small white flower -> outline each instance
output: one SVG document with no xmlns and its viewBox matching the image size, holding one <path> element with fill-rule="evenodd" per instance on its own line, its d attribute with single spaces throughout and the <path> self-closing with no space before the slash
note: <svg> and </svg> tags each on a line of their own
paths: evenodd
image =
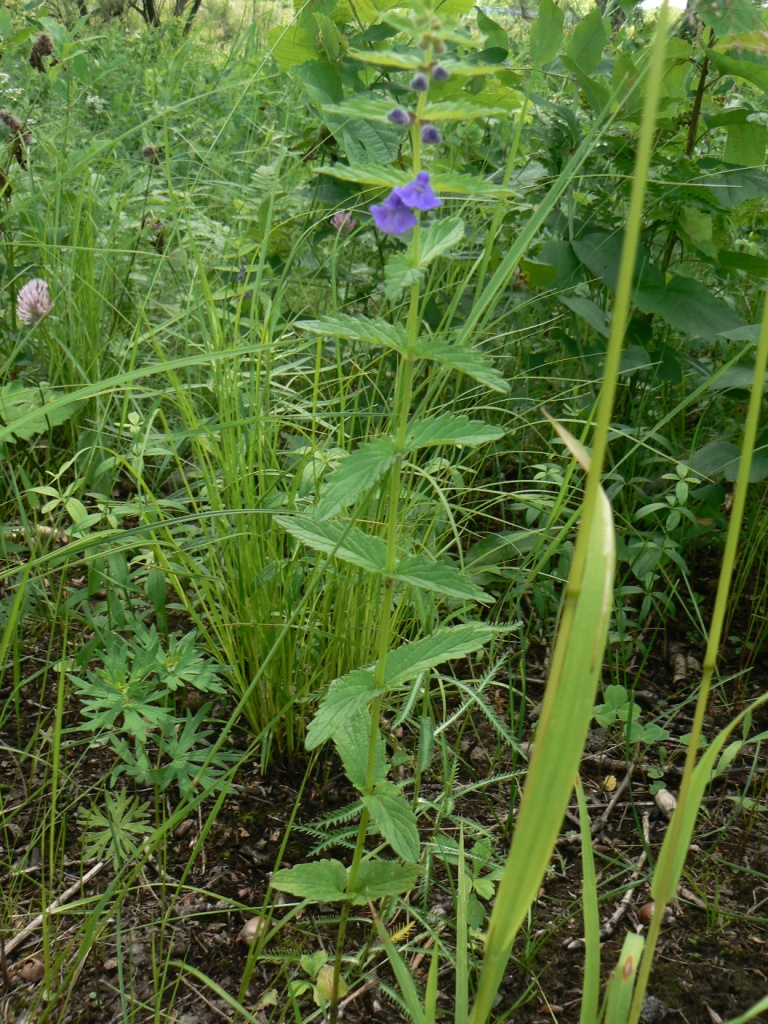
<svg viewBox="0 0 768 1024">
<path fill-rule="evenodd" d="M 47 283 L 41 279 L 33 279 L 23 286 L 17 297 L 17 317 L 23 324 L 34 325 L 41 321 L 51 310 L 53 306 Z"/>
</svg>

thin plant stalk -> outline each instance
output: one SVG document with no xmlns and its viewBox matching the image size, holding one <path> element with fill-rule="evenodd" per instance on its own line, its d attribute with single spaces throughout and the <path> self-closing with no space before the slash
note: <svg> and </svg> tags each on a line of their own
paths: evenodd
<svg viewBox="0 0 768 1024">
<path fill-rule="evenodd" d="M 411 287 L 406 323 L 407 351 L 399 360 L 392 427 L 398 453 L 389 474 L 389 490 L 386 529 L 386 554 L 384 576 L 382 584 L 376 645 L 375 690 L 381 690 L 385 682 L 386 660 L 390 649 L 395 568 L 397 563 L 397 539 L 399 530 L 400 492 L 405 443 L 410 415 L 416 359 L 414 355 L 420 331 L 420 305 L 421 283 L 417 280 Z M 364 793 L 373 794 L 376 755 L 382 699 L 379 695 L 372 700 L 370 708 L 370 729 Z M 342 907 L 338 929 L 330 1011 L 331 1024 L 337 1020 L 339 984 L 343 949 L 351 903 L 347 900 Z M 365 806 L 361 814 L 357 837 L 347 881 L 347 893 L 354 893 L 365 847 L 370 816 Z M 421 92 L 418 97 L 415 120 L 411 130 L 414 176 L 421 170 L 420 122 L 426 104 L 427 92 Z M 413 264 L 418 264 L 419 224 L 413 228 Z M 425 65 L 431 61 L 431 47 L 425 51 Z"/>
<path fill-rule="evenodd" d="M 687 749 L 685 765 L 678 797 L 678 806 L 668 829 L 667 840 L 673 850 L 683 841 L 684 816 L 681 810 L 687 807 L 703 729 L 703 725 L 726 619 L 728 598 L 735 568 L 738 546 L 744 515 L 749 479 L 761 413 L 766 369 L 768 365 L 768 294 L 766 294 L 753 378 L 744 431 L 741 456 L 727 532 L 724 552 L 702 669 L 702 678 Z M 659 859 L 658 877 L 653 880 L 657 904 L 650 924 L 629 1017 L 629 1024 L 638 1024 L 663 917 L 663 906 L 673 897 L 677 882 L 674 857 Z"/>
<path fill-rule="evenodd" d="M 589 722 L 607 631 L 606 596 L 611 590 L 613 575 L 613 535 L 610 511 L 601 483 L 619 373 L 620 356 L 631 304 L 635 264 L 642 223 L 644 197 L 653 145 L 666 42 L 667 5 L 660 12 L 651 55 L 615 303 L 590 459 L 561 428 L 561 437 L 588 469 L 580 523 L 534 748 L 511 848 L 488 929 L 488 940 L 470 1024 L 486 1024 L 518 931 L 539 888 L 572 788 Z M 581 631 L 589 632 L 591 620 L 594 637 L 581 636 Z M 567 706 L 568 722 L 562 720 Z"/>
</svg>

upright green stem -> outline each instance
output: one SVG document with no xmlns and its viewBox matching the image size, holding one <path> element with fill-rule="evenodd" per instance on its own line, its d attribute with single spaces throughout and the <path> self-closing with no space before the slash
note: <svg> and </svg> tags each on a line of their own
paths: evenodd
<svg viewBox="0 0 768 1024">
<path fill-rule="evenodd" d="M 489 262 L 502 219 L 507 209 L 506 201 L 503 197 L 497 202 L 491 222 L 485 236 L 482 255 L 474 293 L 476 299 L 483 291 Z M 515 132 L 510 149 L 504 173 L 502 184 L 502 192 L 506 193 L 517 158 L 526 113 L 529 100 L 528 86 L 526 86 L 522 107 L 518 116 Z"/>
<path fill-rule="evenodd" d="M 420 330 L 420 284 L 417 280 L 411 287 L 406 323 L 407 349 L 400 359 L 391 432 L 395 439 L 397 454 L 389 476 L 386 534 L 386 553 L 376 642 L 375 691 L 381 691 L 386 681 L 386 661 L 390 648 L 395 569 L 397 564 L 397 546 L 400 491 L 405 443 L 410 415 L 415 367 L 415 352 Z M 370 705 L 370 725 L 364 794 L 369 796 L 374 790 L 376 750 L 378 741 L 382 698 L 376 695 Z M 338 992 L 342 955 L 350 907 L 350 900 L 346 900 L 341 910 L 334 965 L 333 991 L 329 1016 L 331 1024 L 335 1024 L 338 1011 Z M 363 807 L 346 889 L 347 894 L 354 892 L 364 851 L 370 817 L 367 809 Z M 412 127 L 413 169 L 414 175 L 418 174 L 421 166 L 420 121 L 424 111 L 427 95 L 425 91 L 419 94 L 416 111 L 416 119 Z M 413 230 L 412 252 L 414 265 L 418 264 L 419 224 Z M 426 51 L 424 63 L 428 66 L 431 60 L 431 51 Z"/>
<path fill-rule="evenodd" d="M 582 511 L 582 522 L 585 535 L 589 537 L 599 494 L 617 388 L 623 341 L 630 313 L 637 254 L 642 226 L 643 206 L 655 134 L 655 126 L 663 71 L 668 10 L 666 0 L 659 12 L 647 81 L 647 86 L 637 150 L 615 299 L 599 401 L 596 424 L 592 442 L 591 471 L 587 476 Z M 585 544 L 576 546 L 572 573 L 570 579 L 578 582 L 582 578 L 589 547 Z"/>
<path fill-rule="evenodd" d="M 760 419 L 768 357 L 768 294 L 764 303 L 762 321 L 743 439 L 741 455 L 713 612 L 703 664 L 702 679 L 686 754 L 686 759 L 678 797 L 678 809 L 670 823 L 668 841 L 673 848 L 680 843 L 684 816 L 678 811 L 689 804 L 692 781 L 698 755 L 704 720 L 724 627 L 728 599 L 735 567 L 738 545 L 744 514 L 750 473 Z M 638 1023 L 663 917 L 663 907 L 657 906 L 653 913 L 638 973 L 628 1024 Z M 661 866 L 663 871 L 654 887 L 659 893 L 669 893 L 674 884 L 674 858 L 667 858 Z"/>
</svg>

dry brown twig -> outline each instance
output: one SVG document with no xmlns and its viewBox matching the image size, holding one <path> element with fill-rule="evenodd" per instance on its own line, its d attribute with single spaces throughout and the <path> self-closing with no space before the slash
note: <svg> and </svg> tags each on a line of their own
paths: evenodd
<svg viewBox="0 0 768 1024">
<path fill-rule="evenodd" d="M 640 880 L 640 874 L 647 858 L 647 850 L 650 840 L 650 812 L 645 812 L 642 817 L 643 835 L 646 849 L 642 851 L 635 864 L 631 874 L 627 889 L 612 915 L 600 926 L 600 937 L 601 941 L 611 936 L 631 905 L 635 891 Z M 584 948 L 585 940 L 580 937 L 566 942 L 564 947 L 570 951 Z"/>
<path fill-rule="evenodd" d="M 16 948 L 23 944 L 41 925 L 46 915 L 50 915 L 69 900 L 83 887 L 104 867 L 105 861 L 99 861 L 80 879 L 62 893 L 56 900 L 52 901 L 43 913 L 39 915 L 7 943 L 4 950 L 5 957 L 10 956 Z"/>
</svg>

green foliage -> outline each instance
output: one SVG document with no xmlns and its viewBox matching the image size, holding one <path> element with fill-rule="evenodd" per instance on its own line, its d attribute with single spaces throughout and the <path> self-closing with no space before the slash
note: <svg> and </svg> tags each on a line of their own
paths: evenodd
<svg viewBox="0 0 768 1024">
<path fill-rule="evenodd" d="M 0 273 L 5 350 L 0 371 L 3 525 L 3 642 L 17 687 L 26 674 L 16 630 L 46 631 L 61 666 L 59 730 L 70 685 L 77 700 L 77 741 L 113 755 L 106 783 L 126 785 L 82 810 L 83 852 L 126 872 L 161 835 L 128 783 L 152 787 L 181 809 L 229 791 L 231 730 L 246 726 L 264 771 L 275 757 L 340 759 L 349 797 L 313 830 L 327 858 L 275 870 L 272 887 L 300 901 L 340 904 L 336 965 L 304 953 L 287 988 L 296 1020 L 309 994 L 334 1017 L 351 909 L 382 901 L 372 920 L 412 1019 L 434 1022 L 448 964 L 455 975 L 455 1021 L 482 1020 L 547 865 L 592 718 L 629 744 L 659 745 L 668 731 L 645 716 L 631 694 L 656 630 L 682 612 L 702 623 L 695 567 L 719 554 L 731 486 L 768 477 L 765 429 L 742 449 L 743 412 L 755 385 L 768 242 L 764 11 L 748 1 L 697 5 L 697 22 L 676 23 L 657 72 L 649 72 L 654 18 L 627 4 L 578 12 L 541 0 L 532 23 L 455 0 L 390 7 L 375 0 L 296 5 L 289 22 L 268 28 L 266 14 L 220 53 L 205 36 L 185 36 L 197 3 L 164 9 L 142 0 L 145 33 L 129 10 L 122 20 L 59 19 L 44 7 L 0 11 L 6 105 L 28 120 L 0 138 Z M 456 811 L 457 740 L 481 718 L 502 759 L 516 757 L 530 693 L 516 690 L 529 636 L 550 642 L 564 592 L 551 670 L 506 870 L 495 844 Z M 703 742 L 693 733 L 687 802 L 653 884 L 660 902 L 674 893 L 708 778 L 725 768 L 746 737 Z M 432 929 L 429 976 L 418 979 L 382 921 L 406 894 L 420 913 L 437 883 L 452 887 L 456 929 Z M 368 211 L 425 169 L 442 204 L 406 236 L 377 231 Z M 607 990 L 608 1019 L 627 1020 L 644 984 L 635 949 L 627 951 Z M 50 283 L 55 307 L 39 324 L 21 325 L 15 305 L 20 287 L 38 275 Z M 755 489 L 741 589 L 765 560 L 764 504 Z M 571 455 L 588 463 L 577 437 L 591 445 L 594 470 L 582 495 Z M 567 427 L 555 442 L 539 411 L 545 402 Z M 492 767 L 477 786 L 517 779 L 523 770 Z M 52 38 L 39 70 L 28 59 L 41 31 Z M 474 940 L 493 904 L 484 965 Z M 658 88 L 657 129 L 649 138 L 647 103 Z M 61 831 L 54 799 L 47 857 Z M 488 693 L 506 687 L 510 720 Z M 600 979 L 590 965 L 589 1024 Z M 612 522 L 616 523 L 617 586 L 612 590 Z M 606 635 L 611 668 L 598 697 Z M 23 704 L 14 696 L 1 711 L 10 720 Z M 759 648 L 760 625 L 742 649 Z"/>
<path fill-rule="evenodd" d="M 149 805 L 140 803 L 136 797 L 129 796 L 124 787 L 114 793 L 108 791 L 103 794 L 104 804 L 103 809 L 96 806 L 86 809 L 81 809 L 80 818 L 84 833 L 84 857 L 101 859 L 106 856 L 110 857 L 116 869 L 138 856 L 143 843 L 152 831 Z"/>
<path fill-rule="evenodd" d="M 641 723 L 642 710 L 638 704 L 633 701 L 623 686 L 614 684 L 605 688 L 603 695 L 604 702 L 594 707 L 594 716 L 599 725 L 609 728 L 617 722 L 621 723 L 628 743 L 639 743 L 652 744 L 669 738 L 669 732 L 655 723 Z"/>
<path fill-rule="evenodd" d="M 182 687 L 185 692 L 224 693 L 219 678 L 222 670 L 197 652 L 194 631 L 181 639 L 171 636 L 164 648 L 153 626 L 149 631 L 134 623 L 134 633 L 128 638 L 106 633 L 100 667 L 89 669 L 84 677 L 72 673 L 70 677 L 81 700 L 82 729 L 94 735 L 94 742 L 105 742 L 117 756 L 118 762 L 111 774 L 112 781 L 124 774 L 165 791 L 174 785 L 184 797 L 199 787 L 218 786 L 224 778 L 229 755 L 220 751 L 212 762 L 209 756 L 213 729 L 203 727 L 209 720 L 211 704 L 204 704 L 194 715 L 188 710 L 182 715 L 174 705 L 173 694 Z"/>
</svg>

